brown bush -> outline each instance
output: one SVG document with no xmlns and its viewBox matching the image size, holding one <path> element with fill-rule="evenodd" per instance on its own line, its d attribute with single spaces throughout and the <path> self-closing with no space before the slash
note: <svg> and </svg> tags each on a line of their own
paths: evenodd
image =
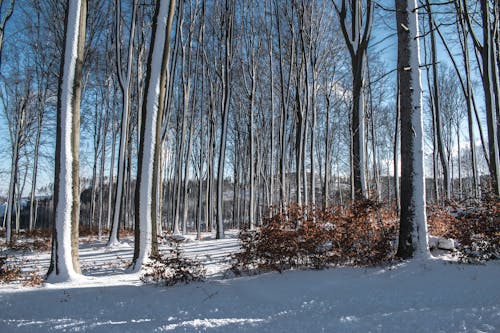
<svg viewBox="0 0 500 333">
<path fill-rule="evenodd" d="M 2 256 L 1 258 L 0 256 L 0 282 L 3 283 L 8 283 L 13 281 L 18 280 L 22 277 L 21 270 L 19 267 L 15 267 L 9 264 L 7 264 L 7 258 L 6 256 Z"/>
<path fill-rule="evenodd" d="M 269 218 L 264 220 L 261 229 L 254 231 L 242 231 L 239 235 L 243 252 L 234 255 L 235 262 L 232 269 L 236 274 L 256 270 L 283 270 L 298 267 L 321 269 L 328 265 L 374 265 L 388 260 L 392 258 L 394 251 L 392 243 L 396 236 L 397 222 L 395 213 L 369 200 L 358 202 L 347 208 L 335 207 L 321 209 L 311 206 L 303 206 L 293 205 Z"/>
<path fill-rule="evenodd" d="M 44 279 L 44 275 L 34 272 L 30 272 L 32 273 L 28 273 L 24 278 L 22 285 L 26 287 L 35 287 L 40 286 L 44 283 L 45 277 Z"/>
<path fill-rule="evenodd" d="M 463 204 L 455 204 L 444 209 L 440 209 L 436 207 L 429 207 L 428 214 L 428 220 L 429 230 L 432 235 L 454 239 L 458 241 L 458 248 L 462 260 L 467 261 L 481 261 L 500 258 L 500 202 L 494 198 L 488 198 L 482 201 L 467 205 Z"/>
</svg>

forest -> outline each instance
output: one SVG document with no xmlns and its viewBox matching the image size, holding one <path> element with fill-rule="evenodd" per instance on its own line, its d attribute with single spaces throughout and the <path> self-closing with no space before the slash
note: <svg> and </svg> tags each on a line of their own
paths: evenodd
<svg viewBox="0 0 500 333">
<path fill-rule="evenodd" d="M 332 268 L 385 267 L 407 262 L 402 274 L 418 275 L 437 258 L 444 262 L 486 264 L 480 277 L 486 287 L 500 272 L 500 189 L 500 2 L 493 0 L 245 0 L 0 0 L 0 178 L 1 226 L 0 281 L 8 286 L 65 288 L 91 277 L 170 285 L 277 271 Z M 144 331 L 215 328 L 232 332 L 233 324 L 248 331 L 276 330 L 270 319 L 204 323 L 148 326 Z M 498 298 L 489 309 L 492 329 L 498 328 Z M 21 327 L 22 321 L 0 317 L 0 328 Z M 349 326 L 340 331 L 367 331 L 368 327 Z M 430 278 L 439 278 L 439 272 L 451 269 L 441 265 Z M 84 323 L 83 329 L 104 330 Z M 330 327 L 321 321 L 316 328 Z"/>
</svg>

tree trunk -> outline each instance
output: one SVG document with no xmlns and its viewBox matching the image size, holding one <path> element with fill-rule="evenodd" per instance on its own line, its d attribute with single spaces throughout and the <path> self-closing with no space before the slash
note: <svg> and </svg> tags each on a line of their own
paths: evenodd
<svg viewBox="0 0 500 333">
<path fill-rule="evenodd" d="M 398 62 L 401 127 L 401 161 L 402 165 L 401 188 L 401 205 L 400 228 L 397 256 L 404 259 L 416 257 L 425 258 L 430 255 L 428 251 L 426 216 L 425 207 L 425 180 L 423 164 L 423 126 L 422 93 L 420 71 L 418 29 L 418 14 L 416 0 L 396 0 L 396 17 L 398 37 Z"/>
<path fill-rule="evenodd" d="M 340 9 L 334 4 L 340 19 L 341 30 L 351 58 L 352 82 L 352 106 L 351 129 L 351 159 L 352 179 L 354 199 L 358 200 L 367 198 L 366 190 L 365 167 L 365 153 L 364 144 L 365 140 L 364 119 L 364 103 L 363 86 L 365 67 L 365 60 L 368 43 L 370 38 L 373 19 L 373 4 L 371 0 L 367 0 L 366 5 L 365 22 L 362 24 L 362 0 L 357 0 L 351 1 L 350 10 L 351 23 L 347 23 L 347 0 L 342 0 Z"/>
<path fill-rule="evenodd" d="M 442 135 L 441 131 L 442 129 L 440 106 L 439 102 L 440 98 L 438 79 L 438 71 L 437 66 L 438 62 L 437 58 L 437 54 L 434 23 L 432 15 L 432 10 L 429 1 L 427 0 L 426 7 L 429 19 L 429 25 L 431 40 L 431 47 L 432 67 L 433 77 L 432 96 L 434 116 L 436 125 L 435 127 L 436 133 L 437 146 L 443 172 L 445 197 L 449 200 L 451 197 L 451 180 L 447 162 L 448 158 L 444 150 Z"/>
<path fill-rule="evenodd" d="M 170 32 L 167 28 L 171 23 L 175 6 L 175 0 L 167 2 L 157 2 L 155 14 L 153 18 L 151 45 L 147 65 L 145 93 L 145 98 L 142 106 L 141 141 L 138 156 L 138 167 L 135 198 L 135 237 L 134 254 L 131 269 L 136 272 L 140 270 L 144 261 L 148 260 L 149 256 L 152 251 L 152 223 L 156 217 L 155 203 L 156 199 L 152 192 L 153 188 L 153 174 L 158 170 L 154 170 L 154 161 L 157 142 L 157 124 L 160 100 L 159 92 L 161 82 L 165 82 L 166 68 L 165 46 L 169 43 Z"/>
<path fill-rule="evenodd" d="M 116 59 L 117 67 L 118 79 L 122 94 L 122 106 L 121 124 L 119 148 L 118 159 L 117 182 L 115 192 L 112 227 L 107 246 L 110 247 L 118 243 L 118 233 L 119 225 L 125 216 L 124 208 L 122 210 L 123 196 L 125 188 L 125 167 L 127 151 L 129 120 L 131 109 L 130 105 L 132 85 L 132 67 L 134 56 L 134 43 L 136 20 L 136 15 L 138 7 L 138 0 L 133 0 L 132 9 L 132 16 L 130 28 L 126 73 L 125 79 L 123 78 L 121 58 L 120 35 L 121 5 L 120 1 L 115 0 L 115 9 L 116 13 L 115 24 L 116 39 L 115 37 L 117 61 Z"/>
<path fill-rule="evenodd" d="M 223 216 L 224 218 L 223 205 L 224 177 L 225 158 L 227 137 L 228 118 L 230 106 L 230 95 L 231 91 L 230 86 L 230 77 L 232 57 L 232 36 L 234 12 L 234 0 L 225 0 L 225 15 L 224 13 L 225 26 L 224 39 L 225 37 L 224 58 L 225 63 L 223 67 L 222 84 L 223 93 L 222 94 L 222 125 L 220 139 L 220 146 L 218 163 L 217 186 L 217 214 L 216 235 L 216 239 L 224 239 L 224 233 Z"/>
<path fill-rule="evenodd" d="M 71 280 L 80 272 L 78 260 L 78 237 L 80 192 L 79 183 L 79 138 L 81 85 L 87 6 L 86 0 L 70 0 L 66 14 L 65 43 L 64 58 L 61 64 L 61 72 L 59 80 L 56 144 L 56 153 L 54 195 L 55 219 L 53 225 L 52 250 L 50 266 L 47 275 L 48 280 L 54 282 Z"/>
</svg>

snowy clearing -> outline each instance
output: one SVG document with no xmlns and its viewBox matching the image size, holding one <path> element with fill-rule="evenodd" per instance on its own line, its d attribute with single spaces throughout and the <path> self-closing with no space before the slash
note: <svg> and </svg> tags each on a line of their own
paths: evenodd
<svg viewBox="0 0 500 333">
<path fill-rule="evenodd" d="M 0 332 L 196 332 L 200 331 L 221 332 L 475 332 L 500 332 L 500 262 L 496 261 L 483 265 L 462 265 L 439 259 L 404 263 L 386 267 L 364 268 L 341 268 L 319 271 L 290 271 L 283 274 L 273 273 L 235 278 L 224 278 L 224 272 L 229 266 L 229 254 L 238 250 L 238 242 L 233 231 L 225 240 L 218 241 L 208 237 L 201 241 L 190 240 L 184 244 L 185 253 L 204 261 L 210 277 L 206 282 L 170 287 L 160 287 L 141 284 L 137 274 L 124 274 L 133 250 L 130 242 L 108 251 L 102 243 L 82 244 L 80 255 L 82 268 L 86 275 L 76 282 L 59 284 L 47 284 L 43 287 L 29 288 L 14 284 L 0 286 Z M 24 269 L 42 270 L 47 268 L 50 253 L 25 253 L 19 260 L 29 260 L 31 265 Z"/>
</svg>

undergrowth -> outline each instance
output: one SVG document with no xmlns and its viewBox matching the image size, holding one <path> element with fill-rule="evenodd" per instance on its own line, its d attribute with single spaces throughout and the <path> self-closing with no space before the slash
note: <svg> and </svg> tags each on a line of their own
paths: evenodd
<svg viewBox="0 0 500 333">
<path fill-rule="evenodd" d="M 478 202 L 460 203 L 449 204 L 445 209 L 433 206 L 430 207 L 428 213 L 428 222 L 430 234 L 456 240 L 459 257 L 462 262 L 483 262 L 489 260 L 500 259 L 500 202 L 495 198 L 490 197 Z"/>
<path fill-rule="evenodd" d="M 20 268 L 7 263 L 7 256 L 1 256 L 0 259 L 0 282 L 3 283 L 7 283 L 18 280 L 22 277 L 21 270 Z"/>
<path fill-rule="evenodd" d="M 258 230 L 252 230 L 242 231 L 239 236 L 242 246 L 242 252 L 234 255 L 235 262 L 232 267 L 232 271 L 237 274 L 244 272 L 275 270 L 280 272 L 287 269 L 296 268 L 308 268 L 321 269 L 331 265 L 371 266 L 391 260 L 394 253 L 394 242 L 397 232 L 397 220 L 394 212 L 372 201 L 367 200 L 353 204 L 349 208 L 333 207 L 325 209 L 319 209 L 315 207 L 293 205 L 263 221 L 263 226 Z"/>
<path fill-rule="evenodd" d="M 142 282 L 149 283 L 162 284 L 168 286 L 172 286 L 181 283 L 187 284 L 192 282 L 203 281 L 206 275 L 206 271 L 203 267 L 200 261 L 195 258 L 189 258 L 184 255 L 181 247 L 182 239 L 174 236 L 163 238 L 172 246 L 167 252 L 156 256 L 151 256 L 149 261 L 144 264 L 140 278 Z"/>
</svg>

